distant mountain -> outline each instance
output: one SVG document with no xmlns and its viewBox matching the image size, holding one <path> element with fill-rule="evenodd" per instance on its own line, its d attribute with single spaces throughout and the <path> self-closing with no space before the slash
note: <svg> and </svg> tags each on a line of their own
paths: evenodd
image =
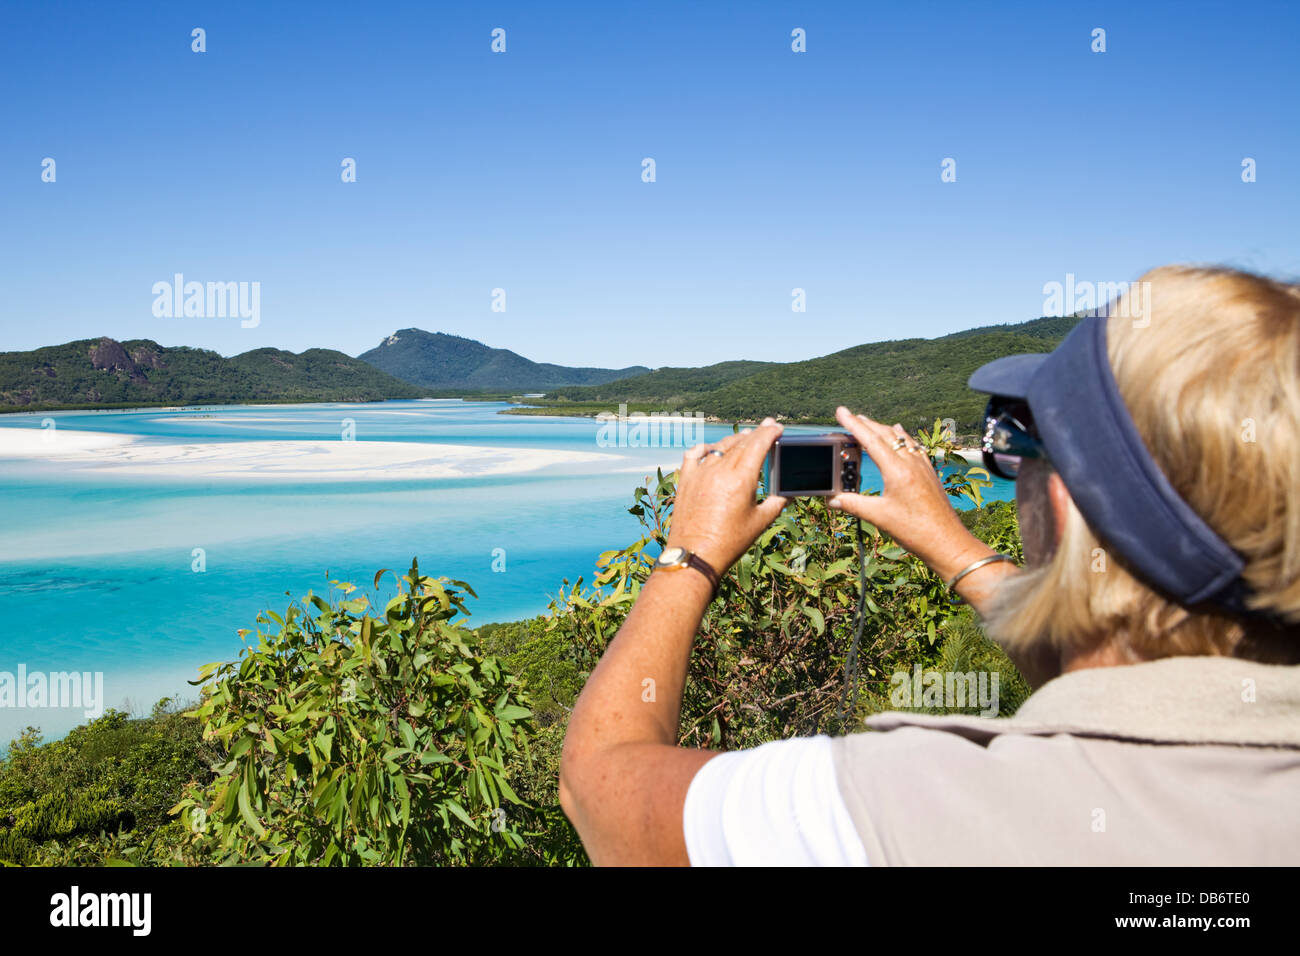
<svg viewBox="0 0 1300 956">
<path fill-rule="evenodd" d="M 360 355 L 359 359 L 403 381 L 429 389 L 503 391 L 541 391 L 565 386 L 598 384 L 650 372 L 644 365 L 620 369 L 578 368 L 534 362 L 506 349 L 492 348 L 472 339 L 411 328 L 401 330 L 389 336 L 378 346 Z"/>
<path fill-rule="evenodd" d="M 791 422 L 832 423 L 836 406 L 842 404 L 888 423 L 899 422 L 909 429 L 931 425 L 935 419 L 953 418 L 961 432 L 977 430 L 986 399 L 966 386 L 969 375 L 982 364 L 1005 355 L 1050 351 L 1080 319 L 1048 317 L 1022 323 L 965 330 L 935 339 L 909 339 L 865 344 L 822 357 L 791 363 L 725 363 L 698 369 L 665 369 L 644 376 L 596 387 L 553 389 L 542 403 L 550 413 L 594 414 L 599 403 L 606 407 L 624 401 L 635 411 L 655 407 L 666 411 L 699 412 L 728 421 L 754 421 L 770 414 Z"/>
<path fill-rule="evenodd" d="M 33 409 L 45 410 L 65 406 L 247 403 L 260 402 L 370 401 L 423 397 L 426 392 L 383 373 L 368 364 L 336 351 L 315 348 L 298 354 L 271 348 L 257 349 L 227 359 L 216 352 L 186 347 L 164 347 L 150 340 L 116 341 L 106 336 L 23 352 L 0 353 L 0 410 Z"/>
</svg>

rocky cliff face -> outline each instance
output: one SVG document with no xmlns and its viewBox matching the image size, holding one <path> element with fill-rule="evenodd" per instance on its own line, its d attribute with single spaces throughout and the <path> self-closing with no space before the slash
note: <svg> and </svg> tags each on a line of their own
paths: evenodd
<svg viewBox="0 0 1300 956">
<path fill-rule="evenodd" d="M 96 370 L 125 373 L 130 382 L 137 384 L 145 384 L 148 380 L 141 366 L 125 349 L 122 344 L 108 337 L 102 337 L 90 347 L 90 358 L 92 366 Z M 144 367 L 155 368 L 159 367 L 159 355 L 145 347 L 136 351 L 148 363 Z M 90 400 L 97 401 L 97 397 Z"/>
<path fill-rule="evenodd" d="M 90 351 L 90 357 L 93 369 L 119 371 L 117 370 L 135 371 L 135 365 L 120 343 L 108 337 L 101 337 L 96 343 L 92 344 Z"/>
<path fill-rule="evenodd" d="M 156 347 L 148 346 L 143 346 L 134 350 L 131 354 L 131 359 L 137 367 L 144 368 L 159 369 L 164 367 L 166 363 L 162 356 Z"/>
</svg>

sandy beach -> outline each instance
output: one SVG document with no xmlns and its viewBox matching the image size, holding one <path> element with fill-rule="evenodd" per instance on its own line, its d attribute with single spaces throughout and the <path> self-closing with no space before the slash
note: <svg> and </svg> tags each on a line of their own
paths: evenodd
<svg viewBox="0 0 1300 956">
<path fill-rule="evenodd" d="M 205 480 L 235 479 L 348 480 L 409 480 L 493 476 L 533 471 L 553 465 L 592 463 L 618 465 L 622 456 L 607 453 L 451 444 L 373 441 L 284 440 L 171 444 L 154 443 L 131 436 L 65 429 L 0 428 L 0 459 L 38 461 L 108 475 Z"/>
</svg>

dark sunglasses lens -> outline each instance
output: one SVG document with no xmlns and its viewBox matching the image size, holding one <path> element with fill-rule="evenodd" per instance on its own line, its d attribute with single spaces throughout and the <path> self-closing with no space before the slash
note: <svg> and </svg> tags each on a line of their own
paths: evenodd
<svg viewBox="0 0 1300 956">
<path fill-rule="evenodd" d="M 985 452 L 983 456 L 986 468 L 993 474 L 1004 479 L 1013 480 L 1017 477 L 1022 460 L 1021 456 L 1006 454 Z"/>
</svg>

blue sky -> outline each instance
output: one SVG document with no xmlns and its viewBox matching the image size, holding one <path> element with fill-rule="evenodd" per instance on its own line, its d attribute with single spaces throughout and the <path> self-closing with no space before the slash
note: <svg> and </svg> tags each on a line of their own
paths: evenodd
<svg viewBox="0 0 1300 956">
<path fill-rule="evenodd" d="M 207 347 L 228 355 L 256 347 L 369 349 L 394 329 L 413 326 L 465 335 L 544 361 L 586 365 L 698 365 L 733 358 L 795 360 L 879 339 L 935 334 L 1041 314 L 1047 281 L 1125 281 L 1168 261 L 1222 262 L 1279 275 L 1300 275 L 1299 4 L 1153 4 L 563 3 L 8 4 L 0 11 L 0 288 L 0 351 L 102 335 Z M 155 318 L 151 286 L 180 271 L 188 280 L 261 282 L 261 324 L 246 330 L 234 318 Z M 357 183 L 340 182 L 342 158 L 356 158 Z M 207 53 L 191 52 L 191 28 L 207 30 Z M 791 313 L 791 289 L 806 289 L 807 312 Z M 807 53 L 792 53 L 790 31 L 806 29 Z M 494 27 L 506 29 L 507 53 L 490 52 Z M 1241 182 L 1242 158 L 1256 159 L 1258 181 Z M 956 159 L 957 182 L 940 182 L 940 162 Z M 1090 51 L 1092 28 L 1106 29 L 1106 53 Z M 490 311 L 492 289 L 506 289 L 507 312 Z M 657 182 L 641 182 L 642 158 L 655 158 Z M 56 159 L 56 182 L 41 182 L 42 158 Z"/>
</svg>

